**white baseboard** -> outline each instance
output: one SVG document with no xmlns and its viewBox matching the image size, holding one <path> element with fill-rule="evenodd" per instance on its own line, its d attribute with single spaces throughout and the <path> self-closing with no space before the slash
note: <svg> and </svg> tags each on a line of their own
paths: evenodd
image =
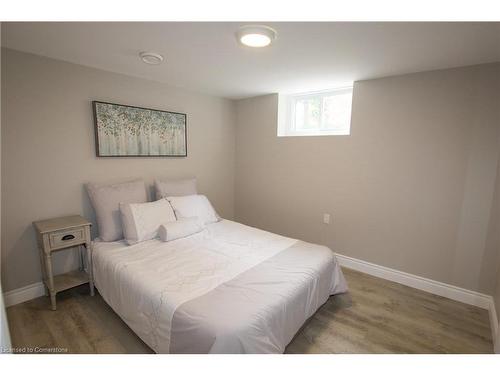
<svg viewBox="0 0 500 375">
<path fill-rule="evenodd" d="M 371 263 L 339 254 L 335 254 L 338 260 L 340 265 L 365 273 L 388 280 L 392 281 L 440 296 L 486 309 L 490 309 L 490 304 L 492 297 L 487 295 L 465 289 L 404 272 Z"/>
<path fill-rule="evenodd" d="M 33 284 L 20 288 L 3 293 L 4 303 L 6 307 L 7 307 L 21 303 L 41 296 L 45 295 L 45 290 L 44 286 L 42 282 L 37 283 Z"/>
<path fill-rule="evenodd" d="M 350 257 L 340 254 L 336 254 L 338 261 L 341 266 L 404 285 L 428 292 L 437 295 L 485 309 L 489 311 L 490 324 L 495 351 L 495 353 L 500 353 L 500 340 L 499 323 L 497 317 L 494 301 L 492 296 L 480 293 L 415 275 L 393 269 Z"/>
</svg>

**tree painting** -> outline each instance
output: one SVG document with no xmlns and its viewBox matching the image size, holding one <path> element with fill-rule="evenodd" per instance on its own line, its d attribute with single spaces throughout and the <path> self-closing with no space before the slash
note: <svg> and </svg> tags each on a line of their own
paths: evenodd
<svg viewBox="0 0 500 375">
<path fill-rule="evenodd" d="M 177 113 L 93 101 L 96 131 L 97 149 L 97 156 L 187 156 L 186 141 L 186 115 Z"/>
</svg>

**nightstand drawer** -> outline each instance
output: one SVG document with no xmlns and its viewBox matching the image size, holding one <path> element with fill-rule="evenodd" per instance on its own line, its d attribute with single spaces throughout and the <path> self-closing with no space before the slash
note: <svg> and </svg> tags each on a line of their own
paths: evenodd
<svg viewBox="0 0 500 375">
<path fill-rule="evenodd" d="M 49 234 L 49 239 L 50 247 L 54 249 L 62 247 L 67 247 L 69 246 L 81 244 L 85 242 L 85 235 L 84 228 L 80 227 L 80 228 L 71 229 L 62 231 L 54 232 Z"/>
</svg>

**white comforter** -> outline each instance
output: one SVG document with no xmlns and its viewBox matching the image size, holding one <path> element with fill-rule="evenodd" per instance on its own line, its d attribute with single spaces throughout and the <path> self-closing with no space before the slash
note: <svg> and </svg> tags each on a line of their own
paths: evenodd
<svg viewBox="0 0 500 375">
<path fill-rule="evenodd" d="M 331 294 L 346 292 L 347 286 L 332 252 L 324 247 L 305 243 L 226 220 L 210 225 L 203 231 L 189 237 L 167 242 L 152 240 L 129 246 L 122 241 L 108 243 L 96 241 L 93 247 L 93 267 L 95 283 L 101 295 L 134 332 L 157 353 L 200 352 L 250 352 L 255 353 L 282 352 L 301 326 Z"/>
</svg>

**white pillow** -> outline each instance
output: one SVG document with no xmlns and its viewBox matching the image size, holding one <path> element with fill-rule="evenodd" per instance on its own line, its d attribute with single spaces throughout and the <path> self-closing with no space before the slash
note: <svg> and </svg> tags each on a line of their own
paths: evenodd
<svg viewBox="0 0 500 375">
<path fill-rule="evenodd" d="M 215 211 L 206 196 L 202 195 L 187 195 L 189 196 L 169 197 L 167 198 L 175 212 L 177 219 L 186 218 L 198 217 L 203 224 L 213 223 L 219 221 L 219 219 Z"/>
<path fill-rule="evenodd" d="M 161 224 L 176 221 L 176 218 L 171 206 L 165 198 L 154 202 L 140 203 L 136 204 L 132 203 L 120 203 L 120 208 L 125 238 L 128 244 L 132 245 L 142 241 L 150 240 L 158 236 L 158 230 Z"/>
<path fill-rule="evenodd" d="M 189 179 L 165 180 L 155 180 L 156 199 L 159 199 L 168 197 L 173 196 L 197 195 L 196 178 L 191 178 Z"/>
<path fill-rule="evenodd" d="M 120 202 L 129 203 L 138 203 L 147 202 L 147 192 L 145 184 L 141 179 L 135 181 L 109 185 L 100 185 L 89 183 L 86 187 L 93 207 L 95 212 L 98 226 L 100 239 L 105 242 L 119 240 L 123 238 L 122 223 L 121 223 L 119 206 Z"/>
<path fill-rule="evenodd" d="M 196 233 L 202 231 L 205 227 L 199 218 L 195 217 L 191 218 L 182 218 L 174 222 L 165 223 L 161 225 L 158 232 L 159 236 L 162 241 L 166 242 L 189 236 Z"/>
</svg>

